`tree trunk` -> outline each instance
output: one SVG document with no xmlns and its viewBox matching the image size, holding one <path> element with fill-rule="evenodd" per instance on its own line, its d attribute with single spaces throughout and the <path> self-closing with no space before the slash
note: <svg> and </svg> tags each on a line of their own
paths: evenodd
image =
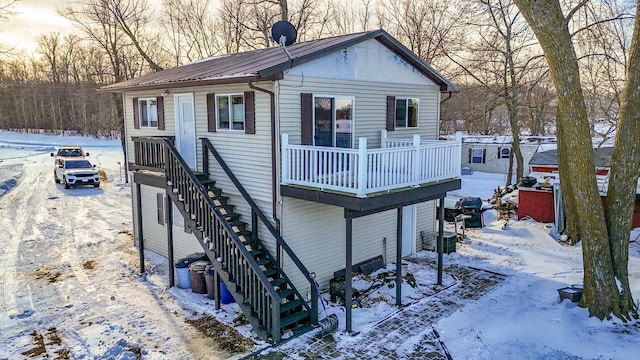
<svg viewBox="0 0 640 360">
<path fill-rule="evenodd" d="M 564 161 L 559 161 L 559 169 L 563 194 L 574 202 L 576 214 L 572 214 L 578 222 L 583 244 L 584 288 L 581 304 L 587 307 L 591 316 L 595 316 L 601 319 L 620 313 L 620 298 L 616 283 L 603 208 L 596 184 L 595 167 L 589 124 L 581 86 L 577 60 L 572 41 L 560 4 L 557 0 L 540 1 L 532 0 L 515 0 L 517 5 L 537 36 L 546 58 L 558 97 L 558 111 L 562 114 L 557 121 L 559 149 L 559 158 L 565 156 Z M 563 186 L 571 182 L 572 186 L 567 189 Z"/>
<path fill-rule="evenodd" d="M 626 85 L 623 91 L 615 142 L 615 147 L 613 151 L 607 194 L 607 202 L 605 211 L 615 275 L 620 284 L 620 308 L 621 313 L 618 317 L 629 317 L 638 318 L 637 307 L 633 300 L 629 285 L 628 273 L 629 239 L 638 183 L 638 170 L 640 166 L 640 113 L 637 109 L 640 105 L 640 42 L 639 14 L 637 10 L 627 72 Z"/>
</svg>

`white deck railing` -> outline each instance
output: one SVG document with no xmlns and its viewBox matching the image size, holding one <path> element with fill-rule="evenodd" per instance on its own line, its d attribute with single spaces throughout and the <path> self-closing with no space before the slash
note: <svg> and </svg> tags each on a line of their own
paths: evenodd
<svg viewBox="0 0 640 360">
<path fill-rule="evenodd" d="M 355 149 L 296 145 L 289 144 L 288 135 L 282 134 L 282 184 L 300 185 L 348 193 L 363 197 L 373 193 L 392 190 L 460 177 L 461 167 L 461 141 L 420 141 L 419 135 L 414 135 L 412 139 L 389 139 L 383 134 L 382 148 L 367 149 L 367 138 L 359 138 L 359 147 Z"/>
</svg>

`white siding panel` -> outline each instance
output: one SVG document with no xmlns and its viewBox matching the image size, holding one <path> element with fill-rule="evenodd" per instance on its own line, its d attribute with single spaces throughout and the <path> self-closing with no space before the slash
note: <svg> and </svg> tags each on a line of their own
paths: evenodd
<svg viewBox="0 0 640 360">
<path fill-rule="evenodd" d="M 403 59 L 376 40 L 371 39 L 326 55 L 322 57 L 295 67 L 288 72 L 292 75 L 315 77 L 325 77 L 335 79 L 358 80 L 421 85 L 422 86 L 435 84 Z"/>
<path fill-rule="evenodd" d="M 309 93 L 327 96 L 355 96 L 354 111 L 354 129 L 356 141 L 360 137 L 368 137 L 368 148 L 380 148 L 381 133 L 386 127 L 386 102 L 387 96 L 419 98 L 419 119 L 417 128 L 399 129 L 388 133 L 390 137 L 410 138 L 414 134 L 419 134 L 424 139 L 437 139 L 437 129 L 439 117 L 439 90 L 437 86 L 422 85 L 418 86 L 414 85 L 316 78 L 287 76 L 284 80 L 279 81 L 278 94 L 278 114 L 280 121 L 280 132 L 289 134 L 291 144 L 300 144 L 301 133 L 300 122 L 301 104 L 300 93 Z"/>
<path fill-rule="evenodd" d="M 133 92 L 125 94 L 125 116 L 128 140 L 127 144 L 128 154 L 128 161 L 133 161 L 133 144 L 130 137 L 141 136 L 173 136 L 175 132 L 175 120 L 173 98 L 173 94 L 193 93 L 196 128 L 197 169 L 202 171 L 202 144 L 200 138 L 206 137 L 210 140 L 232 171 L 269 219 L 273 219 L 272 208 L 271 120 L 271 100 L 269 94 L 249 88 L 246 84 L 197 87 L 170 90 L 170 96 L 166 96 L 164 101 L 165 131 L 133 128 L 133 97 L 156 97 L 161 91 Z M 221 94 L 236 94 L 254 90 L 256 111 L 255 126 L 256 134 L 246 134 L 242 131 L 226 131 L 208 132 L 206 95 L 210 93 Z M 250 209 L 233 184 L 211 154 L 209 168 L 212 179 L 216 181 L 216 186 L 222 189 L 225 196 L 230 196 L 230 203 L 235 206 L 234 212 L 242 214 L 242 220 L 250 224 L 251 218 Z M 275 248 L 274 241 L 262 224 L 258 231 L 269 248 Z M 272 90 L 271 82 L 254 84 L 258 87 Z"/>
<path fill-rule="evenodd" d="M 145 248 L 163 256 L 168 256 L 168 246 L 166 225 L 160 225 L 157 220 L 156 201 L 156 195 L 160 193 L 164 194 L 164 190 L 152 187 L 141 185 L 142 214 L 143 224 L 144 244 Z M 173 227 L 174 261 L 193 253 L 200 252 L 204 252 L 194 234 L 185 233 L 180 227 Z"/>
<path fill-rule="evenodd" d="M 316 273 L 319 284 L 324 287 L 333 276 L 334 272 L 345 268 L 346 260 L 346 222 L 342 208 L 288 198 L 284 198 L 284 238 L 308 270 Z M 355 264 L 379 255 L 385 255 L 383 245 L 386 239 L 386 261 L 395 261 L 396 212 L 393 210 L 356 219 L 353 222 L 353 263 Z M 308 284 L 298 272 L 294 270 L 295 265 L 288 261 L 284 261 L 285 271 L 304 296 Z"/>
<path fill-rule="evenodd" d="M 423 250 L 425 244 L 432 240 L 434 234 L 438 232 L 437 223 L 435 220 L 435 214 L 437 201 L 430 201 L 417 204 L 416 237 L 416 250 Z M 424 239 L 421 239 L 420 231 L 424 231 Z"/>
</svg>

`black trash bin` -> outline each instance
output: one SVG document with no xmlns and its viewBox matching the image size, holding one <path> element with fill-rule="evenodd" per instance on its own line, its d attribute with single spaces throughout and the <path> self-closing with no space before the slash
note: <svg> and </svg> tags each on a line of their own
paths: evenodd
<svg viewBox="0 0 640 360">
<path fill-rule="evenodd" d="M 469 215 L 470 217 L 464 219 L 466 228 L 483 228 L 482 200 L 478 197 L 463 197 L 456 203 L 456 207 L 460 210 L 461 213 L 465 215 Z"/>
</svg>

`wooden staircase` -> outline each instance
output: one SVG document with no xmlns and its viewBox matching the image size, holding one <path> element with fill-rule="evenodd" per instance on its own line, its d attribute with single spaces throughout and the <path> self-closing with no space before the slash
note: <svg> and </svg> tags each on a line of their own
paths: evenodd
<svg viewBox="0 0 640 360">
<path fill-rule="evenodd" d="M 152 138 L 149 146 L 156 147 L 155 154 L 159 153 L 157 146 L 161 141 L 163 158 L 154 162 L 164 164 L 167 192 L 211 261 L 217 275 L 224 283 L 259 336 L 264 339 L 279 342 L 284 334 L 290 332 L 295 335 L 308 331 L 318 322 L 317 295 L 312 290 L 309 302 L 299 293 L 276 260 L 265 246 L 258 235 L 258 221 L 262 222 L 276 240 L 277 244 L 290 258 L 314 289 L 314 280 L 232 173 L 208 140 L 203 138 L 204 158 L 208 168 L 208 152 L 211 152 L 241 193 L 252 209 L 250 224 L 243 220 L 243 215 L 234 212 L 234 206 L 208 175 L 208 171 L 196 174 L 186 164 L 169 139 Z M 144 138 L 136 138 L 136 155 L 139 146 L 144 147 Z"/>
</svg>

